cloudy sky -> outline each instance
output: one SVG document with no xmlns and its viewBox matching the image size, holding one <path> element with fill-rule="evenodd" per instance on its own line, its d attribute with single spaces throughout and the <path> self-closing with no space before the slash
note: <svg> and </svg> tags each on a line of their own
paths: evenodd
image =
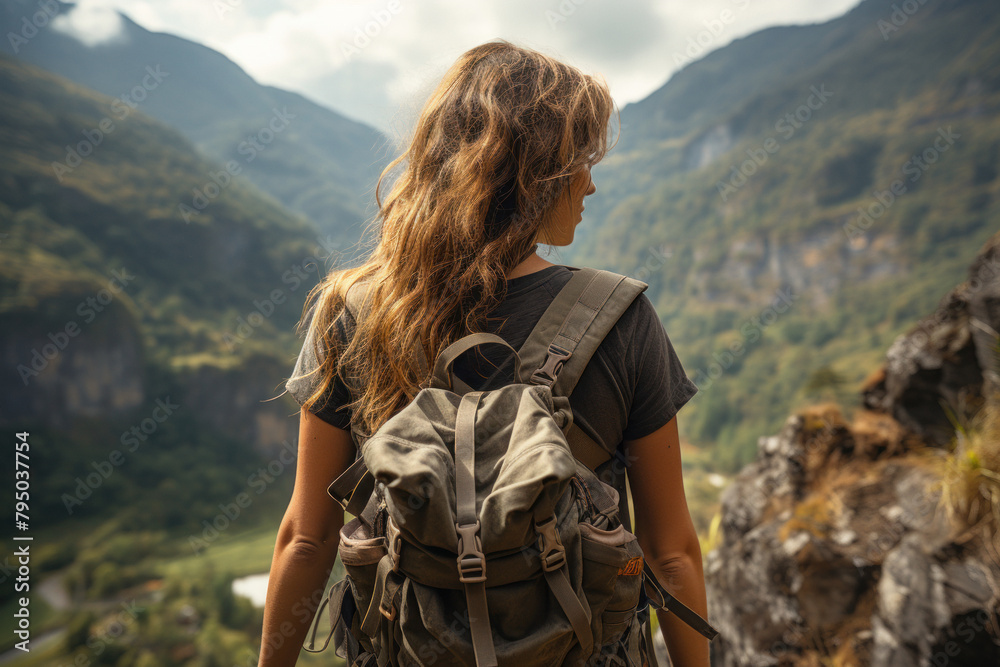
<svg viewBox="0 0 1000 667">
<path fill-rule="evenodd" d="M 391 132 L 401 130 L 416 107 L 451 62 L 466 49 L 498 36 L 558 56 L 586 71 L 604 75 L 620 107 L 643 98 L 664 83 L 691 55 L 697 58 L 736 39 L 771 25 L 820 22 L 839 16 L 857 4 L 859 0 L 703 0 L 685 2 L 657 0 L 78 0 L 78 9 L 60 27 L 95 41 L 113 38 L 117 23 L 115 7 L 149 30 L 175 34 L 206 45 L 225 54 L 260 82 L 292 90 L 345 114 Z"/>
</svg>

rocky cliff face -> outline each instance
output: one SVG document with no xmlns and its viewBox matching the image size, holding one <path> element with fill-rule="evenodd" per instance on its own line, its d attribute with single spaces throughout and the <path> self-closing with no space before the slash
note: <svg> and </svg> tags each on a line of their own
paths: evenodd
<svg viewBox="0 0 1000 667">
<path fill-rule="evenodd" d="M 40 419 L 57 426 L 67 426 L 74 417 L 100 417 L 118 414 L 136 407 L 144 401 L 141 334 L 131 309 L 119 299 L 100 299 L 109 291 L 95 289 L 86 297 L 72 296 L 79 286 L 68 286 L 59 299 L 41 299 L 35 310 L 20 308 L 9 310 L 2 315 L 4 336 L 0 349 L 4 370 L 0 375 L 0 393 L 4 396 L 5 414 L 0 415 L 0 422 L 15 423 Z"/>
<path fill-rule="evenodd" d="M 758 456 L 723 493 L 719 544 L 708 556 L 706 571 L 711 619 L 721 633 L 713 647 L 713 666 L 759 665 L 988 666 L 1000 664 L 1000 533 L 980 522 L 973 528 L 946 511 L 941 494 L 954 492 L 941 479 L 953 431 L 941 404 L 956 406 L 959 420 L 977 411 L 998 386 L 994 363 L 1000 322 L 1000 234 L 985 246 L 970 269 L 970 279 L 948 294 L 936 312 L 894 343 L 883 366 L 864 387 L 864 406 L 849 423 L 835 405 L 815 406 L 790 417 L 777 435 L 760 438 Z"/>
<path fill-rule="evenodd" d="M 281 392 L 281 387 L 275 387 L 275 379 L 287 376 L 291 371 L 291 364 L 281 365 L 274 357 L 258 355 L 249 359 L 247 363 L 235 368 L 221 368 L 205 365 L 181 371 L 180 378 L 185 390 L 180 402 L 189 407 L 201 422 L 223 433 L 227 433 L 250 445 L 265 458 L 275 458 L 285 442 L 295 443 L 298 421 L 291 418 L 297 415 L 297 407 L 294 401 L 287 397 L 277 400 L 271 400 Z"/>
<path fill-rule="evenodd" d="M 847 285 L 904 274 L 909 270 L 908 261 L 895 234 L 884 234 L 869 244 L 864 238 L 858 243 L 845 242 L 844 234 L 839 230 L 832 232 L 807 232 L 797 236 L 775 232 L 765 233 L 730 242 L 716 261 L 705 261 L 719 254 L 718 245 L 714 244 L 693 248 L 692 256 L 696 264 L 690 276 L 692 288 L 697 298 L 732 307 L 744 305 L 748 296 L 756 297 L 778 285 L 788 285 L 796 294 L 805 295 L 815 308 L 824 308 L 835 294 Z"/>
<path fill-rule="evenodd" d="M 53 289 L 58 296 L 38 297 L 34 309 L 11 309 L 0 316 L 4 337 L 0 344 L 0 393 L 4 398 L 4 409 L 0 416 L 0 423 L 22 427 L 25 422 L 42 422 L 57 429 L 72 430 L 75 419 L 115 420 L 154 400 L 145 371 L 142 328 L 127 297 L 120 294 L 103 304 L 86 298 L 101 294 L 100 288 L 56 284 Z M 255 355 L 237 367 L 219 367 L 209 364 L 173 368 L 172 384 L 181 388 L 181 395 L 170 398 L 205 426 L 243 441 L 265 457 L 277 455 L 284 441 L 295 442 L 297 407 L 292 399 L 271 400 L 282 391 L 275 381 L 291 372 L 291 362 L 282 364 L 278 356 Z"/>
</svg>

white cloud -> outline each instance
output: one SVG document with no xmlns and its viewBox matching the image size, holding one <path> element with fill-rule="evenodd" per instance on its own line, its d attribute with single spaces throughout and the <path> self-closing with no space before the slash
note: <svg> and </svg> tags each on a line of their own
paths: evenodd
<svg viewBox="0 0 1000 667">
<path fill-rule="evenodd" d="M 228 0 L 84 0 L 86 7 L 118 7 L 136 22 L 152 30 L 174 33 L 221 51 L 260 82 L 293 90 L 346 114 L 385 129 L 405 123 L 447 67 L 466 49 L 498 36 L 560 57 L 586 71 L 603 74 L 620 106 L 641 99 L 660 87 L 678 67 L 674 54 L 681 53 L 691 38 L 705 42 L 701 55 L 770 25 L 826 21 L 851 9 L 859 0 L 707 0 L 684 4 L 660 0 L 508 0 Z M 709 29 L 709 40 L 700 34 Z"/>
<path fill-rule="evenodd" d="M 52 23 L 53 29 L 70 35 L 84 44 L 91 47 L 106 43 L 119 42 L 127 39 L 122 18 L 116 10 L 101 0 L 78 0 L 75 6 L 67 13 L 56 16 Z"/>
</svg>

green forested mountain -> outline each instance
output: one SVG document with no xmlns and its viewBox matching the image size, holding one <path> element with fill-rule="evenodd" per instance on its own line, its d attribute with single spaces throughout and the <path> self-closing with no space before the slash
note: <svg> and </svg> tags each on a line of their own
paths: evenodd
<svg viewBox="0 0 1000 667">
<path fill-rule="evenodd" d="M 297 347 L 294 331 L 305 294 L 325 262 L 324 238 L 309 220 L 291 216 L 277 204 L 234 178 L 196 219 L 186 222 L 176 206 L 205 173 L 219 170 L 176 131 L 136 111 L 123 118 L 116 117 L 112 100 L 6 56 L 0 56 L 0 144 L 5 158 L 0 165 L 0 297 L 3 423 L 48 433 L 54 444 L 71 434 L 72 447 L 41 450 L 32 511 L 51 521 L 95 513 L 151 491 L 172 489 L 161 503 L 131 508 L 142 515 L 165 513 L 168 526 L 198 519 L 184 514 L 185 504 L 212 507 L 249 469 L 290 434 L 286 416 L 295 412 L 292 402 L 259 403 L 280 393 L 279 380 L 289 374 Z M 114 448 L 135 450 L 148 440 L 157 444 L 130 458 L 129 474 L 115 476 L 78 510 L 63 495 L 75 493 L 75 478 L 92 472 L 90 462 L 106 460 Z M 155 433 L 125 433 L 151 415 L 160 419 L 167 404 L 179 406 Z M 64 165 L 67 143 L 84 156 L 71 168 Z M 103 137 L 87 146 L 77 139 L 103 129 Z M 183 482 L 201 479 L 205 486 Z"/>
<path fill-rule="evenodd" d="M 203 158 L 182 134 L 137 110 L 122 115 L 114 100 L 0 53 L 0 267 L 0 423 L 30 446 L 25 455 L 30 465 L 31 607 L 34 648 L 24 664 L 184 664 L 196 654 L 208 664 L 234 664 L 259 647 L 260 615 L 247 600 L 233 597 L 232 577 L 266 569 L 280 515 L 290 494 L 295 466 L 296 405 L 287 397 L 275 401 L 299 351 L 294 329 L 305 295 L 331 254 L 329 237 L 238 178 L 223 183 L 202 213 L 188 222 L 177 206 L 206 174 L 224 168 Z M 17 562 L 10 546 L 0 549 L 0 609 L 13 614 L 15 592 L 9 577 Z M 123 616 L 119 600 L 131 601 L 142 615 Z M 14 456 L 0 464 L 2 475 L 14 480 Z M 112 637 L 103 629 L 117 620 L 123 627 Z M 13 634 L 0 643 L 0 651 L 12 648 Z M 14 525 L 12 502 L 2 514 Z M 235 555 L 225 555 L 235 539 L 240 545 Z M 40 636 L 52 628 L 54 640 L 42 642 Z M 78 157 L 67 161 L 67 145 Z"/>
<path fill-rule="evenodd" d="M 348 119 L 297 94 L 258 83 L 232 61 L 212 49 L 174 35 L 151 32 L 121 14 L 122 35 L 92 47 L 52 27 L 50 18 L 28 39 L 22 38 L 24 16 L 30 18 L 40 11 L 38 2 L 23 0 L 0 0 L 0 32 L 6 36 L 0 50 L 119 100 L 117 109 L 135 108 L 176 128 L 208 158 L 221 164 L 234 160 L 243 176 L 291 210 L 309 216 L 347 252 L 360 235 L 362 222 L 372 214 L 374 184 L 387 159 L 386 139 L 374 128 Z M 184 200 L 196 210 L 197 192 L 212 184 L 210 171 L 198 173 Z M 69 12 L 75 4 L 48 0 L 52 14 Z"/>
<path fill-rule="evenodd" d="M 1000 114 L 1000 6 L 988 0 L 931 0 L 903 5 L 885 0 L 866 0 L 845 16 L 821 25 L 771 28 L 732 43 L 687 66 L 647 99 L 623 109 L 621 142 L 594 173 L 599 193 L 579 229 L 567 260 L 614 269 L 644 279 L 690 376 L 702 389 L 682 421 L 682 431 L 697 444 L 713 446 L 716 463 L 732 469 L 751 458 L 758 435 L 775 431 L 795 403 L 817 397 L 839 398 L 873 371 L 888 344 L 923 312 L 931 311 L 1000 222 Z"/>
</svg>

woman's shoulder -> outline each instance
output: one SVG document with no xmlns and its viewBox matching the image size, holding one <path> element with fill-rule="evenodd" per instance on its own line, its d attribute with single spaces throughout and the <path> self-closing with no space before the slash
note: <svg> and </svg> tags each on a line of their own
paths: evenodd
<svg viewBox="0 0 1000 667">
<path fill-rule="evenodd" d="M 299 333 L 303 338 L 303 352 L 314 355 L 318 348 L 319 357 L 316 361 L 322 362 L 327 351 L 322 344 L 318 346 L 316 344 L 316 329 L 314 325 L 314 318 L 322 304 L 322 300 L 318 300 L 309 306 L 301 319 L 300 330 L 305 333 Z M 348 307 L 343 307 L 336 315 L 333 320 L 333 331 L 337 339 L 337 343 L 342 346 L 347 344 L 353 334 L 356 324 L 355 317 Z"/>
<path fill-rule="evenodd" d="M 641 353 L 649 341 L 654 326 L 663 327 L 652 303 L 645 293 L 640 292 L 624 310 L 614 325 L 614 330 L 617 334 L 613 344 L 623 345 L 638 352 L 637 357 L 641 357 Z"/>
</svg>

